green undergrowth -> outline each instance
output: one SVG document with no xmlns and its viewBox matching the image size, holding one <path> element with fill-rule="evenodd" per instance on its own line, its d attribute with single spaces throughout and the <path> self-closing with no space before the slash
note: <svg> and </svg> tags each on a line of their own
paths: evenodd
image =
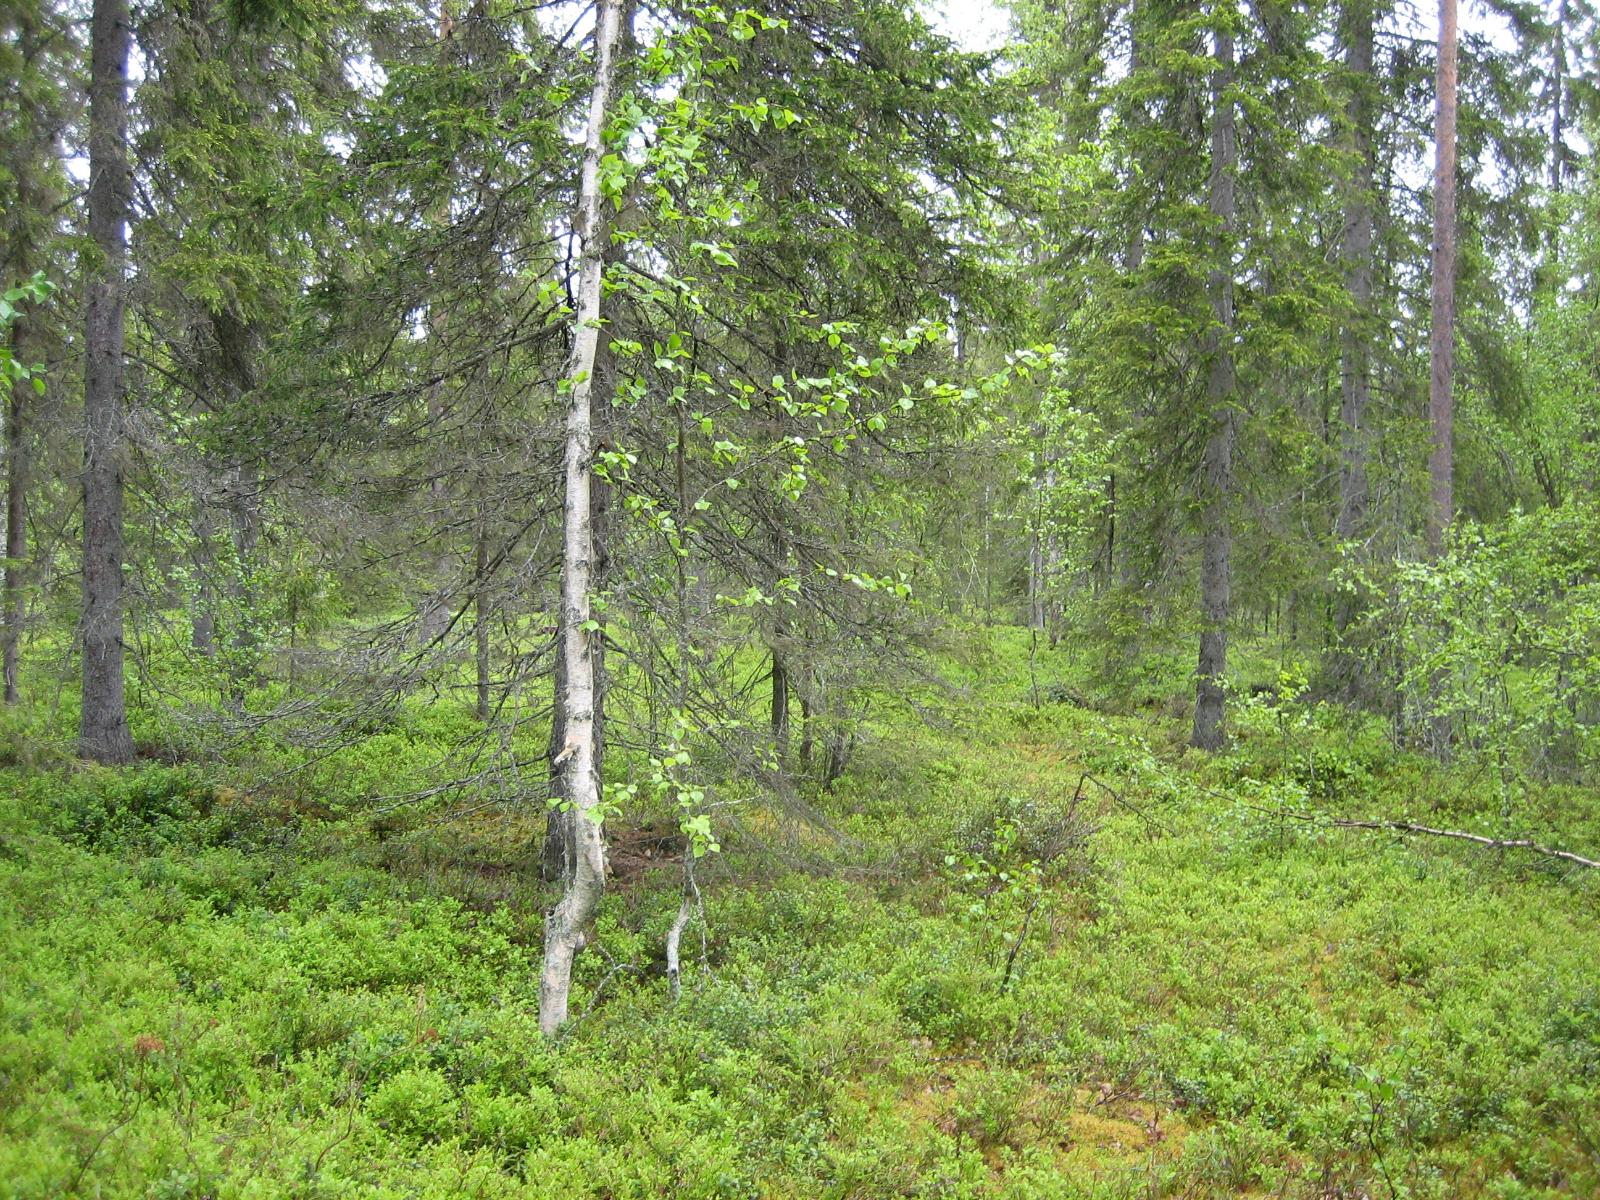
<svg viewBox="0 0 1600 1200">
<path fill-rule="evenodd" d="M 688 932 L 683 997 L 670 1001 L 660 947 L 678 902 L 674 862 L 632 853 L 660 813 L 629 812 L 617 826 L 619 872 L 580 970 L 572 1027 L 553 1043 L 536 1032 L 542 891 L 526 867 L 540 814 L 518 809 L 422 814 L 377 828 L 357 800 L 407 787 L 402 745 L 443 743 L 460 713 L 410 714 L 353 750 L 336 806 L 321 803 L 322 776 L 253 790 L 239 767 L 145 765 L 119 772 L 28 763 L 18 715 L 0 806 L 0 1196 L 148 1197 L 1567 1197 L 1600 1193 L 1600 880 L 1540 858 L 1331 826 L 1328 816 L 1402 817 L 1486 831 L 1503 822 L 1593 852 L 1600 840 L 1592 799 L 1525 784 L 1512 793 L 1467 765 L 1446 773 L 1389 748 L 1381 730 L 1309 704 L 1241 700 L 1231 753 L 1210 760 L 1182 750 L 1180 721 L 1157 704 L 1109 705 L 1079 682 L 1070 657 L 1008 635 L 945 664 L 955 695 L 934 707 L 881 704 L 849 775 L 813 801 L 833 829 L 805 846 L 829 871 L 790 869 L 735 828 L 703 870 L 709 926 Z"/>
</svg>

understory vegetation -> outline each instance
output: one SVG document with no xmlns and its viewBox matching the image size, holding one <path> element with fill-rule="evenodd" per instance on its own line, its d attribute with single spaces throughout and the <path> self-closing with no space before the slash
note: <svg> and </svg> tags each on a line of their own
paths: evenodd
<svg viewBox="0 0 1600 1200">
<path fill-rule="evenodd" d="M 384 813 L 358 800 L 369 779 L 403 792 L 408 766 L 451 740 L 451 705 L 416 705 L 341 761 L 342 796 L 295 776 L 251 779 L 226 766 L 146 764 L 116 771 L 68 763 L 20 710 L 6 730 L 7 777 L 0 816 L 0 1191 L 8 1196 L 721 1197 L 1574 1196 L 1600 1189 L 1600 961 L 1596 874 L 1521 852 L 1330 826 L 1329 819 L 1375 815 L 1493 830 L 1503 821 L 1498 793 L 1478 767 L 1449 768 L 1392 747 L 1381 723 L 1294 698 L 1251 701 L 1230 754 L 1210 759 L 1184 747 L 1182 672 L 1150 678 L 1121 704 L 1096 696 L 1082 664 L 1004 631 L 943 660 L 955 697 L 936 718 L 884 695 L 850 774 L 791 827 L 758 800 L 729 813 L 722 852 L 700 870 L 705 915 L 687 930 L 682 995 L 671 999 L 661 946 L 679 903 L 678 820 L 662 803 L 636 802 L 611 821 L 613 877 L 575 981 L 572 1023 L 553 1041 L 538 1034 L 537 989 L 546 894 L 534 868 L 543 810 L 435 802 Z M 1600 846 L 1600 816 L 1546 784 L 1523 798 L 1551 841 Z M 1247 660 L 1272 679 L 1268 646 Z"/>
</svg>

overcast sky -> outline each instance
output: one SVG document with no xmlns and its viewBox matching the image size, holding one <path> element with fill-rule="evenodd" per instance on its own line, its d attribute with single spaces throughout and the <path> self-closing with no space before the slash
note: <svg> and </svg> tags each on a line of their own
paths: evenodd
<svg viewBox="0 0 1600 1200">
<path fill-rule="evenodd" d="M 990 0 L 920 0 L 934 25 L 971 50 L 992 49 L 1002 44 L 1009 38 L 1009 15 L 1003 6 Z M 1463 34 L 1484 34 L 1503 49 L 1512 49 L 1515 44 L 1503 19 L 1492 14 L 1481 3 L 1461 4 L 1460 19 Z M 1420 4 L 1399 4 L 1396 16 L 1396 25 L 1409 35 L 1431 39 L 1437 36 L 1437 10 L 1434 4 L 1423 0 Z"/>
<path fill-rule="evenodd" d="M 1009 37 L 1009 14 L 1005 9 L 989 0 L 923 0 L 922 6 L 937 28 L 958 40 L 965 48 L 973 50 L 990 49 L 1002 44 Z"/>
</svg>

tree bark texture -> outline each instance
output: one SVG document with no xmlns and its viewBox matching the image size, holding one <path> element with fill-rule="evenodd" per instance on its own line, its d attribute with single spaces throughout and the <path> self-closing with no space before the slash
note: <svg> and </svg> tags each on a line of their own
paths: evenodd
<svg viewBox="0 0 1600 1200">
<path fill-rule="evenodd" d="M 1235 316 L 1232 240 L 1236 214 L 1237 141 L 1234 103 L 1231 93 L 1236 65 L 1233 32 L 1224 20 L 1215 33 L 1216 62 L 1211 129 L 1210 211 L 1217 219 L 1220 235 L 1208 284 L 1212 314 L 1205 396 L 1210 431 L 1202 463 L 1202 620 L 1197 673 L 1197 692 L 1192 739 L 1195 747 L 1218 750 L 1225 740 L 1225 679 L 1231 596 L 1231 529 L 1229 509 L 1234 483 L 1233 460 L 1237 436 L 1237 381 L 1233 347 Z"/>
<path fill-rule="evenodd" d="M 1440 0 L 1440 26 L 1437 66 L 1431 316 L 1429 413 L 1433 441 L 1429 461 L 1430 503 L 1427 533 L 1430 554 L 1442 554 L 1446 532 L 1453 516 L 1453 386 L 1456 234 L 1457 81 L 1457 0 Z"/>
<path fill-rule="evenodd" d="M 130 32 L 128 0 L 95 0 L 91 23 L 91 52 L 88 215 L 97 254 L 89 273 L 86 314 L 82 655 L 81 756 L 96 762 L 119 765 L 133 760 L 134 748 L 126 716 L 124 688 L 123 591 L 123 355 L 129 171 L 127 156 L 127 84 Z"/>
<path fill-rule="evenodd" d="M 33 394 L 31 386 L 19 382 L 13 386 L 6 411 L 6 505 L 5 562 L 3 588 L 3 644 L 0 655 L 3 659 L 4 703 L 17 704 L 19 697 L 19 666 L 21 629 L 25 618 L 24 588 L 27 552 L 26 507 L 29 461 L 28 457 L 27 424 L 29 397 Z M 30 363 L 28 321 L 26 317 L 12 328 L 14 362 Z"/>
<path fill-rule="evenodd" d="M 1371 98 L 1374 40 L 1374 19 L 1371 0 L 1347 0 L 1341 18 L 1350 91 L 1346 107 L 1348 127 L 1347 147 L 1353 161 L 1347 185 L 1341 255 L 1351 310 L 1341 335 L 1340 500 L 1335 531 L 1341 541 L 1357 539 L 1365 525 L 1368 502 L 1366 412 L 1370 394 L 1372 337 L 1369 324 L 1373 286 L 1373 147 Z"/>
<path fill-rule="evenodd" d="M 572 813 L 573 862 L 561 899 L 547 917 L 540 995 L 540 1030 L 553 1035 L 567 1019 L 574 956 L 583 944 L 604 888 L 606 862 L 597 761 L 595 649 L 600 636 L 590 629 L 594 555 L 591 502 L 593 440 L 592 387 L 600 332 L 605 230 L 599 174 L 620 22 L 620 0 L 598 0 L 595 19 L 594 84 L 590 102 L 575 230 L 581 242 L 566 425 L 562 590 L 558 629 L 565 655 L 564 744 L 551 763 L 562 768 L 562 785 Z"/>
</svg>

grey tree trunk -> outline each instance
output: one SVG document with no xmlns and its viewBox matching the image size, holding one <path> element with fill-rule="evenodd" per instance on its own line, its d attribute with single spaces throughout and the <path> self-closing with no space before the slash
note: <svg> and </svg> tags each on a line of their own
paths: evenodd
<svg viewBox="0 0 1600 1200">
<path fill-rule="evenodd" d="M 1374 41 L 1374 13 L 1372 0 L 1346 0 L 1340 14 L 1340 36 L 1345 48 L 1350 94 L 1346 104 L 1347 135 L 1346 148 L 1353 160 L 1346 190 L 1341 249 L 1345 285 L 1350 297 L 1350 311 L 1341 334 L 1341 387 L 1339 416 L 1340 460 L 1339 502 L 1335 522 L 1335 537 L 1342 542 L 1356 541 L 1366 532 L 1369 497 L 1367 468 L 1368 438 L 1366 415 L 1370 397 L 1371 374 L 1374 214 L 1374 162 L 1371 94 Z M 1359 690 L 1362 673 L 1361 659 L 1346 646 L 1346 635 L 1359 613 L 1355 596 L 1343 591 L 1334 600 L 1333 618 L 1338 643 L 1330 660 L 1334 685 L 1351 698 Z"/>
<path fill-rule="evenodd" d="M 1236 215 L 1237 142 L 1234 102 L 1230 94 L 1236 68 L 1233 34 L 1224 24 L 1215 33 L 1217 67 L 1213 85 L 1209 206 L 1222 231 L 1208 280 L 1213 326 L 1207 340 L 1208 364 L 1205 398 L 1211 430 L 1205 447 L 1202 471 L 1202 620 L 1197 673 L 1197 693 L 1192 736 L 1193 745 L 1210 751 L 1221 748 L 1225 740 L 1225 679 L 1231 598 L 1231 528 L 1229 511 L 1234 482 L 1233 459 L 1237 436 L 1237 382 L 1233 349 L 1235 310 L 1232 241 Z"/>
<path fill-rule="evenodd" d="M 1567 47 L 1567 30 L 1570 15 L 1569 0 L 1558 0 L 1553 33 L 1554 38 L 1551 89 L 1551 134 L 1549 176 L 1549 188 L 1552 193 L 1559 194 L 1563 191 L 1566 150 L 1564 130 L 1568 62 Z M 1556 229 L 1552 222 L 1552 233 Z"/>
<path fill-rule="evenodd" d="M 58 210 L 64 199 L 54 166 L 62 154 L 60 138 L 67 116 L 48 87 L 35 97 L 26 84 L 8 94 L 7 108 L 12 120 L 0 158 L 0 169 L 8 178 L 12 209 L 0 216 L 0 272 L 6 284 L 31 278 L 47 261 L 41 241 L 49 236 L 51 221 L 41 219 Z M 27 522 L 33 428 L 44 414 L 33 388 L 39 377 L 12 387 L 6 413 L 6 518 L 3 611 L 0 615 L 0 659 L 3 663 L 4 702 L 16 704 L 19 694 L 21 638 L 27 615 L 26 591 L 33 565 L 28 561 Z M 50 46 L 60 32 L 47 5 L 13 4 L 3 21 L 10 62 L 21 80 L 47 66 Z M 11 327 L 14 361 L 30 366 L 47 357 L 41 330 L 29 312 Z"/>
<path fill-rule="evenodd" d="M 1028 622 L 1030 630 L 1043 631 L 1046 624 L 1046 602 L 1045 557 L 1042 534 L 1037 529 L 1030 535 L 1029 550 L 1029 577 L 1028 582 L 1029 616 Z"/>
<path fill-rule="evenodd" d="M 227 468 L 225 479 L 227 509 L 236 568 L 228 575 L 228 591 L 234 626 L 231 635 L 232 662 L 229 673 L 230 701 L 237 707 L 242 707 L 246 692 L 259 683 L 256 659 L 259 649 L 259 633 L 255 625 L 256 605 L 255 573 L 261 529 L 260 480 L 254 468 L 238 460 Z"/>
<path fill-rule="evenodd" d="M 1436 86 L 1436 150 L 1432 264 L 1429 410 L 1433 444 L 1429 458 L 1430 504 L 1427 532 L 1429 552 L 1436 557 L 1443 551 L 1446 531 L 1453 518 L 1453 384 L 1456 228 L 1457 86 L 1457 0 L 1440 0 L 1440 24 Z"/>
<path fill-rule="evenodd" d="M 1374 43 L 1374 18 L 1371 0 L 1347 0 L 1341 15 L 1351 93 L 1345 109 L 1349 130 L 1347 146 L 1355 162 L 1347 187 L 1341 251 L 1346 285 L 1353 310 L 1343 329 L 1341 350 L 1340 459 L 1340 500 L 1335 531 L 1340 540 L 1356 539 L 1365 525 L 1368 504 L 1366 411 L 1370 394 L 1371 358 L 1370 314 L 1373 288 L 1373 138 L 1370 94 Z M 1350 618 L 1341 606 L 1341 632 Z"/>
<path fill-rule="evenodd" d="M 598 0 L 595 19 L 594 82 L 589 109 L 575 231 L 581 241 L 566 425 L 562 592 L 557 631 L 565 653 L 564 742 L 551 764 L 562 769 L 562 786 L 572 812 L 572 865 L 562 897 L 546 919 L 545 949 L 540 988 L 540 1028 L 548 1036 L 567 1020 L 574 957 L 581 948 L 603 892 L 606 866 L 596 748 L 596 634 L 590 630 L 594 558 L 591 501 L 593 438 L 591 392 L 600 332 L 605 230 L 599 175 L 620 23 L 620 0 Z"/>
<path fill-rule="evenodd" d="M 429 647 L 444 637 L 450 626 L 455 560 L 449 545 L 441 545 L 435 553 L 429 590 L 421 601 L 418 626 L 420 644 Z M 449 527 L 450 490 L 444 474 L 440 471 L 429 482 L 429 493 L 432 509 L 429 522 L 441 529 Z M 426 401 L 429 427 L 433 438 L 443 438 L 447 409 L 444 381 L 430 387 Z M 448 312 L 437 308 L 428 320 L 429 339 L 436 343 L 442 342 L 448 327 Z M 441 16 L 441 29 L 447 18 Z"/>
<path fill-rule="evenodd" d="M 0 655 L 3 659 L 4 701 L 8 705 L 17 703 L 19 698 L 19 665 L 21 629 L 25 618 L 24 589 L 27 553 L 26 508 L 29 463 L 27 435 L 28 397 L 32 395 L 32 388 L 19 383 L 12 388 L 6 415 L 7 476 L 5 552 L 3 591 L 3 644 Z M 12 335 L 14 362 L 30 363 L 27 318 L 13 326 Z"/>
<path fill-rule="evenodd" d="M 491 667 L 489 622 L 492 610 L 488 578 L 489 560 L 486 515 L 481 512 L 475 538 L 474 573 L 475 578 L 474 607 L 475 664 L 476 672 L 476 714 L 479 720 L 487 722 L 490 712 L 490 681 Z"/>
<path fill-rule="evenodd" d="M 231 622 L 228 697 L 234 708 L 242 708 L 246 692 L 260 681 L 256 662 L 260 639 L 256 624 L 256 567 L 263 520 L 261 473 L 253 461 L 253 447 L 238 444 L 229 449 L 222 470 L 222 502 L 233 550 L 233 563 L 224 580 Z M 262 340 L 258 328 L 229 310 L 212 313 L 211 322 L 217 348 L 216 379 L 225 400 L 225 413 L 242 420 L 256 386 L 256 367 Z"/>
<path fill-rule="evenodd" d="M 191 648 L 209 658 L 215 657 L 216 595 L 214 581 L 216 570 L 214 539 L 216 534 L 210 499 L 204 495 L 195 495 L 196 515 L 194 523 L 196 542 L 196 563 L 200 577 L 198 592 L 195 599 L 196 608 L 192 618 Z"/>
<path fill-rule="evenodd" d="M 813 763 L 815 739 L 815 716 L 809 696 L 809 684 L 802 682 L 798 689 L 801 715 L 801 732 L 798 753 L 798 767 L 802 775 L 808 774 Z"/>
<path fill-rule="evenodd" d="M 123 597 L 123 354 L 129 175 L 127 155 L 127 77 L 130 37 L 128 0 L 95 0 L 91 22 L 91 51 L 88 215 L 98 257 L 90 271 L 86 302 L 85 349 L 84 543 L 83 560 L 81 755 L 98 763 L 121 764 L 132 760 L 135 750 L 126 717 L 124 684 Z"/>
<path fill-rule="evenodd" d="M 1552 22 L 1551 67 L 1547 90 L 1549 105 L 1548 189 L 1552 197 L 1560 196 L 1564 190 L 1566 161 L 1568 156 L 1565 138 L 1568 72 L 1568 27 L 1571 15 L 1569 0 L 1558 0 Z M 1543 238 L 1543 255 L 1535 274 L 1536 287 L 1543 293 L 1559 285 L 1560 255 L 1563 213 L 1557 208 L 1553 217 L 1547 213 Z M 1557 491 L 1541 456 L 1536 456 L 1533 463 L 1534 472 L 1552 507 L 1559 503 Z"/>
<path fill-rule="evenodd" d="M 780 764 L 786 759 L 789 739 L 789 696 L 790 686 L 788 670 L 778 652 L 774 651 L 772 655 L 770 722 L 775 748 Z"/>
<path fill-rule="evenodd" d="M 549 805 L 545 834 L 541 850 L 541 877 L 547 883 L 561 884 L 564 888 L 571 875 L 572 854 L 570 813 L 567 808 L 565 773 L 560 757 L 566 744 L 565 708 L 567 685 L 566 655 L 565 644 L 558 628 L 553 677 L 553 697 L 548 756 L 551 764 L 549 779 Z"/>
<path fill-rule="evenodd" d="M 790 706 L 791 674 L 786 658 L 792 644 L 790 615 L 787 604 L 778 595 L 770 649 L 771 661 L 770 725 L 777 761 L 780 769 L 786 768 L 790 737 Z M 781 591 L 777 582 L 788 568 L 790 555 L 783 538 L 774 541 L 774 578 L 772 586 L 775 597 Z"/>
</svg>

